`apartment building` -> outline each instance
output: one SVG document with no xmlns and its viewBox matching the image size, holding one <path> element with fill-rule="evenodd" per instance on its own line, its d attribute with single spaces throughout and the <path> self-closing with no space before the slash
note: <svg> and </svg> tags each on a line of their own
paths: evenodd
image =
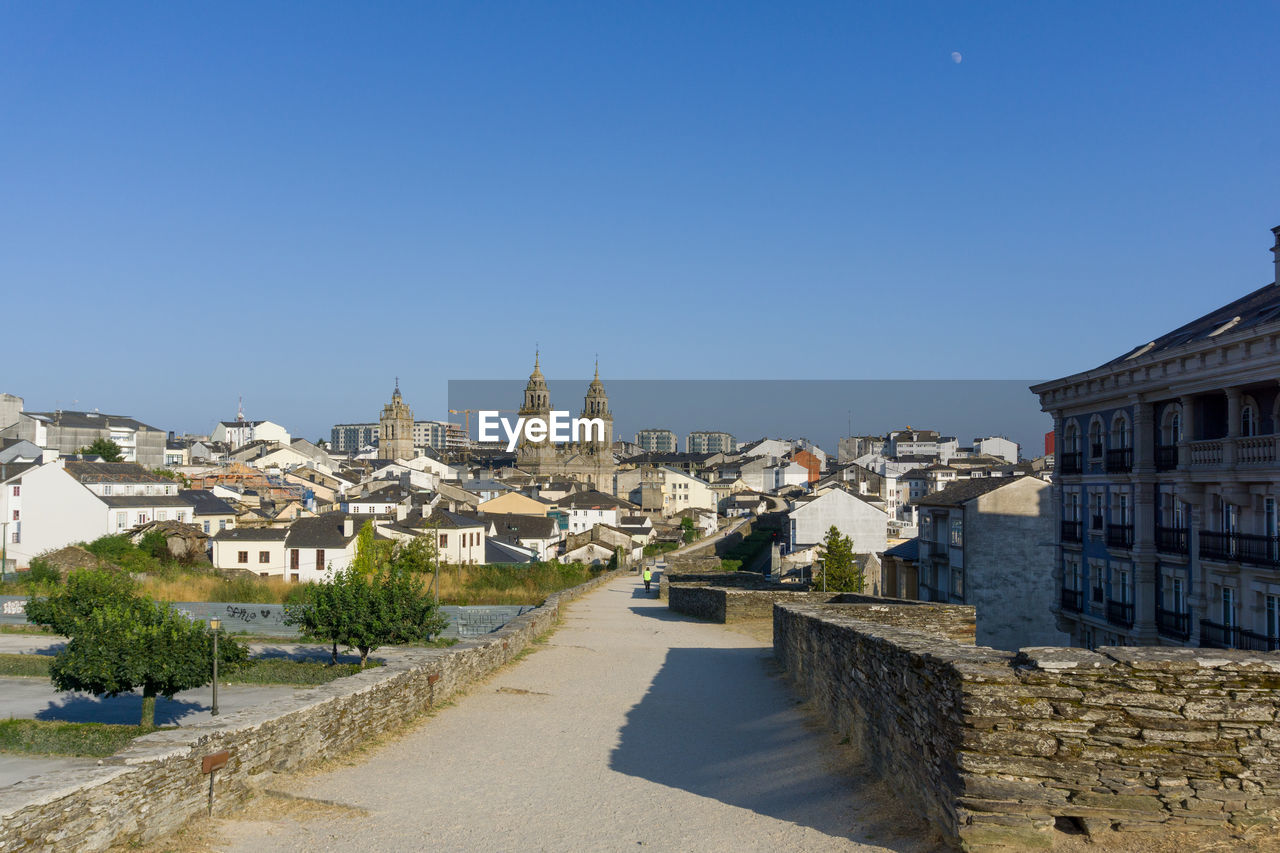
<svg viewBox="0 0 1280 853">
<path fill-rule="evenodd" d="M 1054 511 L 1057 516 L 1055 578 L 1059 586 L 1058 621 L 1077 645 L 1164 644 L 1271 650 L 1280 649 L 1280 550 L 1276 505 L 1280 492 L 1280 284 L 1271 283 L 1092 370 L 1033 386 L 1044 411 L 1052 413 L 1057 454 L 1053 488 Z M 1275 228 L 1273 253 L 1280 274 L 1280 228 Z"/>
</svg>

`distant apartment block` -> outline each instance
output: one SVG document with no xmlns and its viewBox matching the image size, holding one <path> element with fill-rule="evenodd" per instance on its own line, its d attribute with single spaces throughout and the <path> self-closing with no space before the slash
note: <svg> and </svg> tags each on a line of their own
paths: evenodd
<svg viewBox="0 0 1280 853">
<path fill-rule="evenodd" d="M 945 464 L 958 451 L 958 440 L 953 436 L 942 436 L 934 430 L 915 430 L 909 427 L 904 430 L 891 431 L 887 437 L 885 452 L 892 458 L 915 457 L 935 458 Z"/>
<path fill-rule="evenodd" d="M 465 431 L 461 425 L 448 422 L 429 420 L 420 420 L 413 423 L 413 445 L 420 448 L 429 447 L 438 450 L 454 451 L 466 448 L 469 444 Z M 377 444 L 381 427 L 378 423 L 335 424 L 331 429 L 331 449 L 338 453 L 353 453 L 363 447 Z"/>
<path fill-rule="evenodd" d="M 839 440 L 837 457 L 838 463 L 843 465 L 865 456 L 875 454 L 881 454 L 887 442 L 883 436 L 849 436 Z"/>
<path fill-rule="evenodd" d="M 1019 444 L 1003 436 L 991 436 L 983 438 L 974 438 L 972 445 L 972 454 L 999 457 L 1012 464 L 1019 462 L 1020 452 Z"/>
<path fill-rule="evenodd" d="M 636 437 L 636 442 L 643 452 L 672 453 L 677 452 L 677 437 L 673 431 L 666 429 L 644 429 L 637 432 Z"/>
<path fill-rule="evenodd" d="M 0 414 L 7 423 L 0 422 L 0 438 L 27 440 L 38 447 L 55 450 L 61 455 L 73 455 L 99 438 L 109 439 L 120 447 L 123 461 L 138 463 L 148 468 L 164 466 L 167 433 L 130 417 L 94 412 L 58 410 L 51 412 L 29 412 L 22 409 L 22 398 L 4 394 Z"/>
<path fill-rule="evenodd" d="M 727 432 L 709 431 L 695 431 L 688 434 L 686 445 L 686 452 L 693 453 L 732 453 L 736 448 L 736 443 L 733 436 Z"/>
<path fill-rule="evenodd" d="M 1056 554 L 1051 581 L 1058 586 L 1058 622 L 1077 645 L 1170 644 L 1268 651 L 1280 649 L 1280 535 L 1277 506 L 1280 483 L 1280 284 L 1272 283 L 1092 370 L 1033 386 L 1044 410 L 1054 417 Z M 1280 280 L 1280 228 L 1276 228 L 1274 251 Z"/>
</svg>

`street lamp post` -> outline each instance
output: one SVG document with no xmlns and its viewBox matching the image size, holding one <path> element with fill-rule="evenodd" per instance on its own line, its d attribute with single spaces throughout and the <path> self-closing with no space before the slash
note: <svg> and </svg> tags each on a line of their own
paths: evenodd
<svg viewBox="0 0 1280 853">
<path fill-rule="evenodd" d="M 213 660 L 212 703 L 211 716 L 215 716 L 219 715 L 218 700 L 218 635 L 221 624 L 220 619 L 213 618 L 208 622 L 213 633 Z"/>
</svg>

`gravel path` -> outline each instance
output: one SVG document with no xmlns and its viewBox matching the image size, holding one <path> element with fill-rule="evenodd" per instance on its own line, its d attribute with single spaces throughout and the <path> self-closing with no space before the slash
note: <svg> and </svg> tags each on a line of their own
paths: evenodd
<svg viewBox="0 0 1280 853">
<path fill-rule="evenodd" d="M 768 648 L 748 636 L 669 613 L 663 603 L 646 596 L 635 575 L 618 579 L 574 603 L 548 644 L 404 735 L 345 766 L 274 780 L 268 787 L 288 794 L 339 803 L 361 811 L 327 808 L 273 811 L 261 797 L 242 819 L 217 821 L 215 848 L 232 851 L 313 850 L 407 851 L 430 848 L 448 850 L 778 850 L 776 849 L 932 851 L 932 841 L 875 786 L 861 782 L 846 751 L 808 717 L 773 668 Z"/>
</svg>

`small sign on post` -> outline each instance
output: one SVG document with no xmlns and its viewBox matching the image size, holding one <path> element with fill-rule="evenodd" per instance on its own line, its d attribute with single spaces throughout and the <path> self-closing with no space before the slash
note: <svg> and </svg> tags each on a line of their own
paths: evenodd
<svg viewBox="0 0 1280 853">
<path fill-rule="evenodd" d="M 208 815 L 212 816 L 214 792 L 214 782 L 217 770 L 224 768 L 229 760 L 229 751 L 223 750 L 203 757 L 201 766 L 202 773 L 210 776 L 208 799 Z"/>
</svg>

